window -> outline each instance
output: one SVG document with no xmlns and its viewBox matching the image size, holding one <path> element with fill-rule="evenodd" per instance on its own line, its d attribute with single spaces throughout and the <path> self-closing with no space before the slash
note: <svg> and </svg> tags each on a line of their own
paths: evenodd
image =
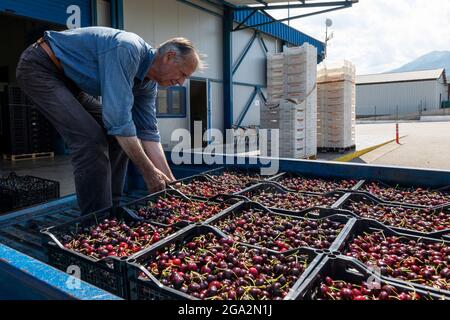
<svg viewBox="0 0 450 320">
<path fill-rule="evenodd" d="M 158 87 L 157 110 L 157 117 L 186 117 L 186 87 L 172 86 L 174 87 Z"/>
<path fill-rule="evenodd" d="M 167 89 L 165 88 L 163 89 L 158 89 L 157 98 L 157 114 L 167 114 L 168 112 L 168 108 Z"/>
</svg>

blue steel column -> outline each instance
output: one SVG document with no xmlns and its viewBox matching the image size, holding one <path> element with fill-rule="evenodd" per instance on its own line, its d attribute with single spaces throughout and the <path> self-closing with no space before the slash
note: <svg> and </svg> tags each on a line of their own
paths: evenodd
<svg viewBox="0 0 450 320">
<path fill-rule="evenodd" d="M 124 23 L 123 0 L 117 0 L 117 28 L 120 29 L 124 29 Z"/>
<path fill-rule="evenodd" d="M 111 0 L 110 5 L 111 23 L 111 27 L 114 28 L 118 29 L 122 29 L 124 28 L 123 7 L 123 0 Z"/>
<path fill-rule="evenodd" d="M 98 22 L 98 19 L 97 14 L 98 16 L 97 7 L 97 0 L 91 0 L 91 26 L 97 26 Z"/>
<path fill-rule="evenodd" d="M 233 18 L 233 11 L 229 6 L 224 6 L 223 17 L 223 97 L 224 119 L 224 130 L 232 128 L 233 122 L 233 103 L 232 60 L 232 40 Z"/>
</svg>

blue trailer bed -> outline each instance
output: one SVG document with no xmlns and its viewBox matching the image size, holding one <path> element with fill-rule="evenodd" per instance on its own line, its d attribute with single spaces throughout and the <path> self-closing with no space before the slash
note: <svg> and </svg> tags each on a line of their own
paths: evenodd
<svg viewBox="0 0 450 320">
<path fill-rule="evenodd" d="M 83 290 L 68 290 L 65 284 L 68 275 L 45 264 L 47 259 L 42 243 L 40 232 L 43 228 L 69 221 L 80 216 L 75 194 L 53 201 L 0 216 L 0 293 L 0 299 L 10 298 L 37 299 L 112 299 L 116 297 L 83 282 Z M 450 185 L 450 171 L 445 171 L 358 164 L 286 159 L 280 159 L 279 166 L 280 171 L 297 173 L 327 178 L 346 178 L 380 180 L 390 183 L 420 186 L 432 188 L 438 188 Z M 127 178 L 126 194 L 122 199 L 123 203 L 137 199 L 145 195 L 144 182 L 134 167 L 130 166 Z M 171 164 L 174 174 L 178 179 L 209 170 L 214 167 L 203 164 L 195 165 L 182 165 L 176 166 Z M 249 158 L 228 157 L 229 163 L 245 162 L 238 167 L 249 169 L 262 167 L 261 163 L 249 164 Z"/>
</svg>

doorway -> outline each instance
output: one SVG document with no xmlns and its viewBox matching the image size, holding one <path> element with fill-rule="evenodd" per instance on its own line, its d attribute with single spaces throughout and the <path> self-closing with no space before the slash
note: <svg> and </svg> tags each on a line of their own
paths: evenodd
<svg viewBox="0 0 450 320">
<path fill-rule="evenodd" d="M 207 142 L 202 139 L 204 133 L 208 127 L 208 121 L 207 98 L 207 84 L 206 80 L 190 80 L 190 124 L 191 140 L 191 144 L 194 148 L 194 141 L 202 140 L 202 147 L 206 146 Z M 194 121 L 201 121 L 202 125 L 201 133 L 194 130 Z M 201 138 L 197 136 L 201 134 Z"/>
</svg>

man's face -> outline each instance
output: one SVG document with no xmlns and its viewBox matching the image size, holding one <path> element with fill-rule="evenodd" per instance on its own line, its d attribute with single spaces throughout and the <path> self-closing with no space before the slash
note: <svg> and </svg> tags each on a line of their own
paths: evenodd
<svg viewBox="0 0 450 320">
<path fill-rule="evenodd" d="M 177 84 L 181 86 L 184 82 L 195 70 L 197 66 L 197 61 L 194 55 L 186 57 L 180 61 L 177 61 L 175 52 L 169 52 L 161 57 L 160 64 L 157 74 L 155 79 L 160 86 L 173 86 Z"/>
</svg>

